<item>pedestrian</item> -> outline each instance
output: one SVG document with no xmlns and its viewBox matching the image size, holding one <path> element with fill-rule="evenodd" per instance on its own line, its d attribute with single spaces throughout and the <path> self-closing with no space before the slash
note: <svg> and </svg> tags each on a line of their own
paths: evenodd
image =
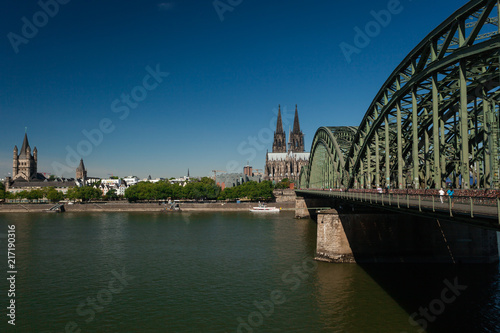
<svg viewBox="0 0 500 333">
<path fill-rule="evenodd" d="M 453 201 L 454 191 L 451 187 L 449 190 L 448 188 L 447 194 L 449 197 L 452 204 L 451 207 L 453 207 L 454 203 Z"/>
<path fill-rule="evenodd" d="M 442 205 L 444 202 L 443 200 L 445 192 L 444 191 L 442 187 L 439 191 L 440 199 Z"/>
</svg>

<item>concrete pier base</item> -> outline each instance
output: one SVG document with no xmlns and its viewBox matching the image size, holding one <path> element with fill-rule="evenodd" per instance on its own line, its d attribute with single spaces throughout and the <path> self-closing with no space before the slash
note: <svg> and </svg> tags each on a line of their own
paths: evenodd
<svg viewBox="0 0 500 333">
<path fill-rule="evenodd" d="M 342 223 L 336 210 L 329 210 L 318 213 L 318 218 L 317 241 L 316 260 L 329 262 L 342 263 L 354 263 L 356 262 Z"/>
<path fill-rule="evenodd" d="M 304 198 L 300 197 L 296 197 L 295 212 L 295 218 L 300 219 L 310 218 L 310 216 L 308 208 Z"/>
</svg>

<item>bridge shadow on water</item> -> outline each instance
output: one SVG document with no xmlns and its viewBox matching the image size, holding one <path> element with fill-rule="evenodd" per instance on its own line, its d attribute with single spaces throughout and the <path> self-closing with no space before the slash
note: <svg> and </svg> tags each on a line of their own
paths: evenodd
<svg viewBox="0 0 500 333">
<path fill-rule="evenodd" d="M 410 316 L 421 325 L 412 324 L 415 328 L 412 332 L 424 332 L 423 328 L 428 332 L 500 332 L 500 268 L 498 264 L 397 264 L 373 264 L 360 264 L 361 268 L 403 308 L 408 314 L 411 323 Z"/>
</svg>

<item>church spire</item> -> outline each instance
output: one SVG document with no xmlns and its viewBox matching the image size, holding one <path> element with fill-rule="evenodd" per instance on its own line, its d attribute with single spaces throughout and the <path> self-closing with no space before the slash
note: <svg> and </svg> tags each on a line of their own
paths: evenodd
<svg viewBox="0 0 500 333">
<path fill-rule="evenodd" d="M 280 105 L 279 106 L 278 112 L 277 125 L 276 130 L 274 134 L 274 139 L 272 152 L 275 153 L 286 153 L 287 148 L 286 145 L 286 135 L 283 129 L 283 125 L 282 121 Z"/>
<path fill-rule="evenodd" d="M 83 159 L 81 159 L 78 167 L 77 170 L 81 171 L 85 171 L 84 162 L 83 164 Z"/>
<path fill-rule="evenodd" d="M 294 119 L 293 132 L 296 133 L 300 133 L 300 127 L 298 113 L 297 105 L 296 104 L 295 111 L 295 115 Z"/>
<path fill-rule="evenodd" d="M 29 148 L 29 144 L 28 139 L 26 131 L 25 134 L 22 146 L 20 151 L 22 156 L 26 156 L 27 154 L 27 149 Z"/>
<path fill-rule="evenodd" d="M 279 104 L 278 117 L 277 122 L 276 133 L 284 133 L 282 121 L 281 110 L 280 111 L 280 106 Z"/>
<path fill-rule="evenodd" d="M 301 153 L 305 151 L 304 142 L 304 135 L 300 129 L 300 128 L 297 105 L 296 104 L 293 130 L 291 134 L 290 133 L 290 138 L 291 146 L 290 150 L 297 153 Z"/>
</svg>

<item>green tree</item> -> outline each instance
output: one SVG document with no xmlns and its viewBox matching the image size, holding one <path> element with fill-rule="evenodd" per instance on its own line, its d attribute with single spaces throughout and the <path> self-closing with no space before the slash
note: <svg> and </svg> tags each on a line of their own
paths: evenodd
<svg viewBox="0 0 500 333">
<path fill-rule="evenodd" d="M 73 188 L 69 188 L 66 193 L 66 198 L 73 201 L 77 199 L 77 189 L 79 188 L 74 187 Z"/>
<path fill-rule="evenodd" d="M 15 194 L 15 198 L 18 199 L 27 199 L 29 195 L 29 192 L 25 190 L 18 192 Z"/>
<path fill-rule="evenodd" d="M 62 192 L 58 191 L 53 187 L 48 187 L 46 193 L 45 197 L 51 202 L 54 203 L 64 199 L 64 195 Z"/>
<path fill-rule="evenodd" d="M 109 201 L 110 200 L 117 200 L 118 198 L 118 196 L 115 189 L 112 189 L 108 191 L 104 197 L 104 199 Z"/>
<path fill-rule="evenodd" d="M 0 199 L 4 199 L 6 198 L 6 194 L 5 187 L 3 183 L 0 183 Z"/>
<path fill-rule="evenodd" d="M 33 189 L 27 193 L 27 199 L 32 200 L 38 200 L 43 198 L 44 196 L 44 194 L 42 190 L 38 189 Z"/>
<path fill-rule="evenodd" d="M 280 181 L 280 182 L 275 185 L 276 189 L 286 189 L 290 187 L 290 183 L 291 183 L 288 178 L 286 178 Z"/>
<path fill-rule="evenodd" d="M 254 181 L 250 181 L 242 184 L 238 186 L 231 188 L 227 188 L 218 195 L 219 200 L 228 200 L 241 199 L 246 198 L 252 200 L 269 200 L 273 198 L 273 193 L 274 187 L 271 181 L 265 181 L 258 183 Z"/>
<path fill-rule="evenodd" d="M 96 200 L 101 198 L 102 196 L 102 192 L 98 189 L 90 186 L 87 186 L 83 187 L 74 187 L 69 189 L 66 195 L 67 199 L 74 200 L 78 199 L 84 201 Z"/>
</svg>

